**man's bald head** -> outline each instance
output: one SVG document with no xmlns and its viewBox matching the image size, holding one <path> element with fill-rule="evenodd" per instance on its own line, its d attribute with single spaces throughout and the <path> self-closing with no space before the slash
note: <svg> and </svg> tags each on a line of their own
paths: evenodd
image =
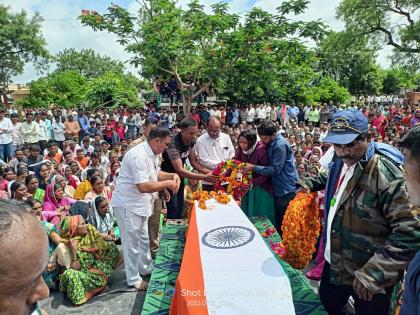
<svg viewBox="0 0 420 315">
<path fill-rule="evenodd" d="M 215 116 L 211 116 L 208 121 L 207 124 L 207 132 L 211 139 L 218 139 L 220 134 L 221 128 L 221 122 L 220 118 Z"/>
<path fill-rule="evenodd" d="M 32 312 L 38 301 L 48 297 L 49 291 L 41 275 L 45 270 L 48 259 L 48 239 L 40 223 L 32 213 L 26 210 L 23 205 L 12 201 L 8 201 L 0 200 L 0 248 L 2 255 L 0 262 L 0 314 L 27 314 Z"/>
</svg>

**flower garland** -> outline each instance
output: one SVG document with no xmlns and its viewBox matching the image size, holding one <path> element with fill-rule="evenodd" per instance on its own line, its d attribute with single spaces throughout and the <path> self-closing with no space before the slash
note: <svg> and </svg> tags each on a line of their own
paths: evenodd
<svg viewBox="0 0 420 315">
<path fill-rule="evenodd" d="M 283 240 L 280 245 L 284 249 L 282 250 L 276 248 L 280 254 L 280 257 L 286 261 L 292 266 L 297 269 L 301 269 L 306 267 L 312 258 L 312 256 L 316 249 L 315 246 L 320 233 L 320 210 L 316 202 L 316 193 L 299 192 L 295 198 L 290 202 L 285 214 L 281 228 Z"/>
<path fill-rule="evenodd" d="M 192 206 L 195 200 L 196 200 L 198 201 L 198 205 L 201 209 L 206 210 L 207 208 L 205 201 L 210 199 L 213 198 L 219 203 L 224 204 L 228 204 L 230 200 L 230 198 L 224 191 L 220 190 L 216 192 L 214 191 L 209 192 L 200 190 L 193 193 L 192 194 L 190 200 L 191 200 L 191 204 Z"/>
<path fill-rule="evenodd" d="M 228 160 L 220 163 L 212 173 L 214 176 L 219 176 L 219 180 L 214 184 L 214 189 L 217 191 L 223 190 L 232 195 L 234 199 L 239 203 L 243 197 L 250 189 L 253 181 L 252 176 L 252 171 L 248 172 L 243 171 L 246 164 L 238 160 Z"/>
</svg>

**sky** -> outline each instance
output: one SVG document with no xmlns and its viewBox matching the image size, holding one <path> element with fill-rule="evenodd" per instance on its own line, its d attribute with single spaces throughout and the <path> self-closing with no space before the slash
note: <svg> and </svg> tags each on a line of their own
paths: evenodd
<svg viewBox="0 0 420 315">
<path fill-rule="evenodd" d="M 105 32 L 94 32 L 91 28 L 82 26 L 77 17 L 83 9 L 92 10 L 103 13 L 112 2 L 108 0 L 1 0 L 3 4 L 9 5 L 13 11 L 25 10 L 31 15 L 38 11 L 44 19 L 42 26 L 42 32 L 47 42 L 47 49 L 54 54 L 66 48 L 85 49 L 91 48 L 101 54 L 119 60 L 126 61 L 130 57 L 116 41 L 116 36 Z M 299 16 L 300 20 L 306 21 L 320 19 L 329 25 L 332 30 L 339 31 L 344 29 L 343 23 L 335 18 L 335 8 L 339 5 L 339 0 L 312 0 L 306 12 Z M 228 2 L 232 11 L 241 15 L 253 7 L 259 7 L 274 14 L 276 7 L 280 6 L 281 0 L 223 0 Z M 27 64 L 23 74 L 12 78 L 13 83 L 27 83 L 39 77 L 32 64 Z M 112 0 L 113 3 L 129 9 L 130 12 L 135 13 L 138 6 L 136 0 Z M 378 61 L 382 66 L 386 67 L 390 64 L 386 57 L 390 53 L 390 49 L 385 49 L 379 53 Z M 211 4 L 222 0 L 200 0 L 208 9 Z M 137 73 L 134 67 L 126 66 L 130 72 Z M 178 0 L 181 6 L 185 5 L 189 0 Z"/>
</svg>

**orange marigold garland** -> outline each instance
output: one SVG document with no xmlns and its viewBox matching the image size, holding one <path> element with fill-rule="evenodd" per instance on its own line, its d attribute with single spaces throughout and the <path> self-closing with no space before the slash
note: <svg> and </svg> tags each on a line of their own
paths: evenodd
<svg viewBox="0 0 420 315">
<path fill-rule="evenodd" d="M 281 258 L 288 262 L 292 266 L 297 269 L 301 269 L 306 267 L 312 258 L 312 256 L 316 249 L 315 247 L 320 231 L 320 210 L 316 202 L 316 193 L 299 192 L 295 198 L 290 202 L 285 214 L 281 228 L 283 240 L 280 245 L 283 249 L 280 254 Z"/>
<path fill-rule="evenodd" d="M 198 201 L 198 205 L 201 209 L 206 210 L 207 208 L 205 201 L 210 199 L 213 198 L 219 203 L 224 204 L 228 204 L 230 200 L 230 198 L 224 191 L 220 190 L 216 192 L 214 191 L 209 192 L 200 190 L 193 193 L 192 194 L 190 199 L 191 201 L 191 207 L 196 199 Z"/>
</svg>

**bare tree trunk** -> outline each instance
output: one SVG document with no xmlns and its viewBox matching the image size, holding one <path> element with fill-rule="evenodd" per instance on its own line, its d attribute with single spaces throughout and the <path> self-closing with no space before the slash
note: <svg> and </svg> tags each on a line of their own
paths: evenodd
<svg viewBox="0 0 420 315">
<path fill-rule="evenodd" d="M 183 112 L 185 117 L 186 117 L 191 114 L 192 99 L 192 95 L 191 93 L 187 91 L 185 94 L 184 92 L 182 93 L 183 99 Z"/>
</svg>

